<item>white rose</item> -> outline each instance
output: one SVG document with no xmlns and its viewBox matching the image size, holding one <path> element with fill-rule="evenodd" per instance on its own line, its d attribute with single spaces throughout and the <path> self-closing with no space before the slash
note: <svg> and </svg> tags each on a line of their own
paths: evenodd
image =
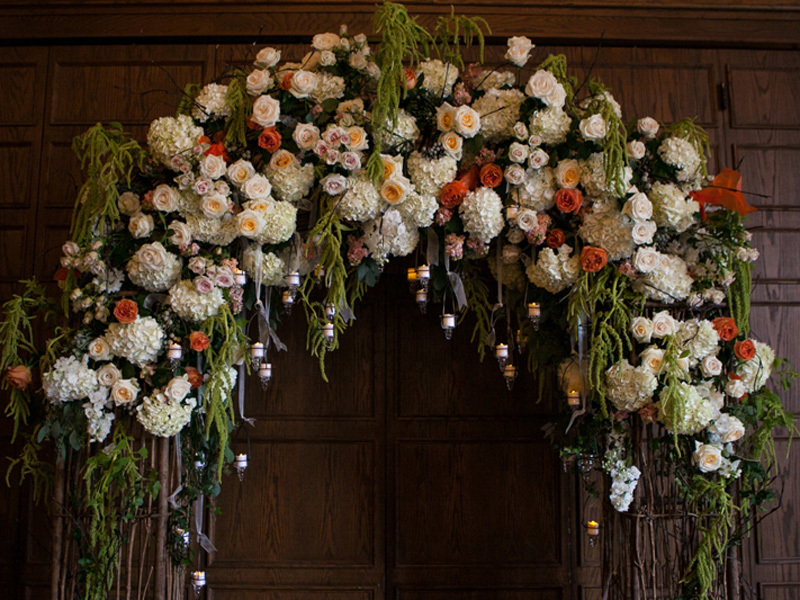
<svg viewBox="0 0 800 600">
<path fill-rule="evenodd" d="M 248 160 L 240 159 L 228 167 L 227 174 L 228 179 L 236 186 L 240 186 L 246 182 L 251 177 L 255 174 L 255 168 Z"/>
<path fill-rule="evenodd" d="M 466 138 L 472 138 L 477 134 L 480 128 L 480 117 L 479 113 L 470 107 L 464 105 L 457 108 L 455 112 L 454 119 L 455 130 L 460 134 Z"/>
<path fill-rule="evenodd" d="M 702 372 L 705 377 L 717 376 L 721 374 L 723 366 L 722 362 L 715 356 L 709 355 L 702 360 L 700 367 Z"/>
<path fill-rule="evenodd" d="M 154 228 L 154 221 L 151 215 L 139 212 L 131 217 L 129 222 L 128 229 L 132 236 L 137 239 L 145 238 L 151 234 Z"/>
<path fill-rule="evenodd" d="M 208 154 L 200 163 L 200 170 L 202 174 L 213 180 L 215 180 L 225 174 L 226 170 L 226 166 L 224 158 L 213 154 Z"/>
<path fill-rule="evenodd" d="M 161 271 L 166 268 L 168 261 L 168 254 L 165 248 L 158 241 L 153 243 L 143 245 L 136 254 L 140 265 L 151 271 Z"/>
<path fill-rule="evenodd" d="M 526 161 L 528 157 L 529 153 L 529 146 L 518 142 L 512 142 L 509 147 L 508 156 L 509 160 L 516 163 L 522 163 Z"/>
<path fill-rule="evenodd" d="M 507 167 L 505 171 L 504 176 L 507 182 L 511 185 L 519 185 L 523 183 L 525 179 L 525 169 L 518 164 L 512 164 Z"/>
<path fill-rule="evenodd" d="M 606 123 L 601 114 L 595 114 L 579 122 L 579 129 L 584 139 L 588 141 L 596 141 L 601 140 L 606 137 L 607 129 Z"/>
<path fill-rule="evenodd" d="M 636 221 L 645 221 L 651 218 L 653 213 L 653 206 L 647 195 L 641 192 L 637 192 L 627 200 L 621 212 Z"/>
<path fill-rule="evenodd" d="M 365 53 L 361 52 L 356 52 L 351 54 L 349 58 L 349 65 L 353 68 L 357 70 L 363 70 L 368 67 L 368 62 Z"/>
<path fill-rule="evenodd" d="M 354 171 L 361 168 L 361 154 L 357 152 L 343 152 L 339 158 L 340 162 L 344 168 L 350 171 Z"/>
<path fill-rule="evenodd" d="M 192 389 L 192 384 L 189 382 L 187 374 L 182 376 L 172 378 L 164 389 L 164 395 L 171 400 L 175 402 L 181 402 Z"/>
<path fill-rule="evenodd" d="M 634 223 L 631 232 L 631 236 L 634 243 L 638 245 L 649 244 L 653 241 L 653 237 L 657 229 L 655 222 L 649 221 L 648 221 Z"/>
<path fill-rule="evenodd" d="M 564 87 L 559 82 L 550 94 L 541 100 L 551 107 L 562 108 L 566 101 L 566 92 Z"/>
<path fill-rule="evenodd" d="M 506 59 L 517 67 L 521 68 L 525 66 L 529 59 L 531 47 L 526 47 L 522 45 L 509 46 L 505 56 Z"/>
<path fill-rule="evenodd" d="M 158 210 L 164 212 L 172 212 L 178 209 L 179 196 L 177 190 L 166 184 L 160 184 L 154 191 L 152 198 L 152 205 Z"/>
<path fill-rule="evenodd" d="M 367 66 L 366 71 L 370 78 L 374 79 L 378 79 L 380 76 L 380 68 L 377 64 L 373 62 L 369 62 Z"/>
<path fill-rule="evenodd" d="M 452 157 L 460 160 L 462 154 L 463 144 L 463 138 L 457 133 L 453 131 L 448 131 L 441 134 L 439 138 L 439 142 L 443 147 L 446 153 Z"/>
<path fill-rule="evenodd" d="M 638 120 L 637 124 L 637 128 L 640 134 L 647 139 L 653 139 L 657 134 L 659 129 L 659 125 L 657 121 L 649 116 Z"/>
<path fill-rule="evenodd" d="M 269 73 L 266 69 L 256 69 L 249 74 L 246 79 L 246 88 L 248 93 L 253 96 L 257 96 L 268 90 L 273 85 L 273 80 Z"/>
<path fill-rule="evenodd" d="M 581 170 L 578 161 L 574 159 L 566 159 L 559 162 L 555 171 L 555 176 L 557 184 L 562 188 L 576 189 L 580 181 Z"/>
<path fill-rule="evenodd" d="M 340 45 L 340 38 L 337 34 L 328 32 L 329 33 L 322 33 L 314 35 L 312 39 L 312 47 L 320 52 L 325 51 L 330 51 Z"/>
<path fill-rule="evenodd" d="M 204 195 L 215 189 L 214 183 L 209 178 L 205 177 L 201 177 L 194 182 L 193 189 L 198 195 Z"/>
<path fill-rule="evenodd" d="M 725 389 L 725 393 L 729 396 L 735 399 L 739 399 L 745 394 L 747 393 L 747 389 L 744 383 L 739 379 L 730 379 L 726 384 Z"/>
<path fill-rule="evenodd" d="M 254 122 L 265 128 L 271 127 L 275 125 L 280 116 L 280 103 L 275 99 L 270 96 L 263 95 L 256 99 L 253 104 L 253 113 L 252 118 Z"/>
<path fill-rule="evenodd" d="M 336 58 L 335 54 L 331 51 L 326 50 L 320 53 L 320 66 L 333 66 L 336 62 Z"/>
<path fill-rule="evenodd" d="M 314 73 L 310 71 L 301 70 L 294 73 L 290 82 L 289 92 L 297 98 L 307 98 L 316 88 L 318 84 L 318 76 Z"/>
<path fill-rule="evenodd" d="M 109 345 L 104 338 L 98 337 L 90 343 L 87 349 L 87 352 L 90 358 L 95 361 L 107 361 L 112 357 L 111 350 Z"/>
<path fill-rule="evenodd" d="M 281 55 L 281 51 L 272 47 L 266 47 L 260 50 L 256 56 L 255 64 L 262 68 L 270 68 L 276 65 L 280 61 Z"/>
<path fill-rule="evenodd" d="M 205 217 L 209 219 L 218 219 L 228 212 L 228 199 L 220 194 L 216 193 L 212 193 L 204 197 L 201 202 L 200 207 Z"/>
<path fill-rule="evenodd" d="M 666 311 L 660 311 L 654 315 L 652 320 L 653 324 L 653 336 L 657 338 L 663 338 L 670 335 L 674 335 L 677 330 L 679 323 Z"/>
<path fill-rule="evenodd" d="M 537 213 L 530 209 L 524 208 L 519 211 L 517 218 L 517 225 L 523 232 L 527 232 L 539 225 L 538 223 Z"/>
<path fill-rule="evenodd" d="M 170 241 L 173 244 L 179 247 L 188 247 L 192 241 L 192 232 L 190 227 L 186 223 L 178 221 L 174 221 L 169 224 L 169 229 L 173 231 Z"/>
<path fill-rule="evenodd" d="M 743 437 L 745 432 L 744 424 L 735 416 L 723 414 L 709 426 L 709 431 L 718 435 L 723 443 L 732 443 L 737 441 Z"/>
<path fill-rule="evenodd" d="M 246 181 L 242 186 L 242 193 L 249 199 L 261 199 L 269 197 L 272 190 L 271 182 L 262 174 L 256 174 Z"/>
<path fill-rule="evenodd" d="M 280 170 L 291 167 L 297 163 L 297 160 L 293 154 L 287 150 L 283 149 L 278 149 L 272 156 L 269 163 L 269 168 L 276 170 Z"/>
<path fill-rule="evenodd" d="M 330 174 L 323 178 L 320 182 L 325 193 L 334 196 L 341 194 L 349 188 L 349 182 L 347 178 L 339 174 Z"/>
<path fill-rule="evenodd" d="M 523 142 L 526 141 L 529 135 L 528 129 L 525 123 L 519 121 L 514 124 L 513 129 L 514 137 L 518 140 Z"/>
<path fill-rule="evenodd" d="M 300 150 L 311 150 L 320 139 L 320 133 L 318 128 L 311 124 L 305 123 L 301 123 L 296 126 L 292 136 L 295 142 Z"/>
<path fill-rule="evenodd" d="M 549 163 L 549 155 L 543 150 L 538 148 L 531 152 L 528 160 L 528 164 L 530 168 L 537 170 Z"/>
<path fill-rule="evenodd" d="M 251 239 L 257 238 L 259 234 L 263 231 L 265 224 L 263 217 L 258 213 L 252 210 L 247 209 L 239 213 L 236 217 L 236 229 L 238 234 Z"/>
<path fill-rule="evenodd" d="M 134 379 L 120 379 L 113 384 L 110 393 L 111 398 L 117 406 L 128 405 L 135 401 L 139 391 L 138 382 Z"/>
<path fill-rule="evenodd" d="M 455 127 L 455 115 L 456 109 L 448 103 L 446 102 L 436 108 L 437 127 L 439 131 L 446 132 L 452 131 Z"/>
<path fill-rule="evenodd" d="M 658 375 L 661 370 L 664 360 L 665 351 L 654 346 L 651 346 L 647 348 L 640 354 L 641 364 L 647 369 L 655 375 Z"/>
<path fill-rule="evenodd" d="M 118 201 L 118 207 L 121 213 L 127 216 L 131 216 L 140 211 L 141 207 L 139 197 L 132 192 L 128 191 L 120 195 Z"/>
<path fill-rule="evenodd" d="M 656 269 L 661 264 L 661 256 L 659 252 L 653 248 L 649 247 L 641 247 L 636 251 L 632 264 L 636 270 L 642 273 L 649 273 Z"/>
<path fill-rule="evenodd" d="M 528 82 L 525 89 L 525 93 L 529 96 L 535 97 L 539 99 L 543 99 L 549 96 L 554 90 L 558 83 L 554 75 L 548 71 L 544 70 L 539 70 L 529 78 Z"/>
<path fill-rule="evenodd" d="M 122 375 L 118 368 L 112 363 L 108 363 L 97 371 L 97 376 L 99 385 L 111 388 L 115 383 L 121 379 Z"/>
<path fill-rule="evenodd" d="M 653 324 L 651 320 L 645 317 L 639 316 L 633 319 L 631 326 L 632 333 L 636 340 L 641 343 L 649 343 L 651 340 L 653 332 Z"/>
<path fill-rule="evenodd" d="M 645 144 L 638 140 L 632 140 L 627 144 L 627 148 L 628 154 L 631 158 L 635 160 L 639 160 L 643 158 L 646 152 L 646 148 Z"/>
<path fill-rule="evenodd" d="M 701 472 L 706 473 L 713 472 L 719 469 L 722 463 L 721 449 L 715 445 L 706 444 L 696 441 L 695 446 L 696 448 L 693 454 L 693 460 Z"/>
</svg>

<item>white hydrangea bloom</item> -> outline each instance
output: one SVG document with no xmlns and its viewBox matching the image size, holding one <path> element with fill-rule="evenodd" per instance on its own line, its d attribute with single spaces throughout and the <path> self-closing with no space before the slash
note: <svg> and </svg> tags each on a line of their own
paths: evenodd
<svg viewBox="0 0 800 600">
<path fill-rule="evenodd" d="M 681 189 L 672 184 L 666 184 L 658 182 L 654 184 L 648 196 L 653 205 L 654 213 L 654 219 L 659 227 L 670 227 L 681 234 L 698 221 L 696 217 L 699 211 L 699 203 L 685 196 Z"/>
<path fill-rule="evenodd" d="M 406 221 L 398 210 L 390 207 L 381 217 L 364 224 L 364 242 L 375 260 L 382 264 L 390 255 L 397 256 L 406 256 L 415 249 L 419 240 L 419 231 L 414 224 Z"/>
<path fill-rule="evenodd" d="M 296 219 L 297 211 L 296 207 L 288 202 L 280 201 L 266 200 L 262 202 L 266 205 L 265 208 L 261 213 L 264 223 L 263 227 L 257 238 L 258 243 L 278 244 L 285 241 L 292 237 L 296 229 Z"/>
<path fill-rule="evenodd" d="M 614 188 L 607 180 L 605 172 L 604 155 L 601 151 L 591 155 L 585 160 L 581 162 L 581 183 L 587 195 L 591 197 L 605 197 L 614 193 Z M 623 186 L 625 189 L 629 188 L 633 173 L 630 167 L 626 166 L 623 175 Z"/>
<path fill-rule="evenodd" d="M 608 260 L 614 261 L 630 257 L 636 247 L 632 237 L 632 231 L 633 223 L 629 218 L 622 214 L 613 202 L 604 203 L 599 201 L 594 203 L 592 211 L 586 213 L 578 233 L 589 245 L 597 246 L 603 248 L 608 253 Z"/>
<path fill-rule="evenodd" d="M 416 123 L 416 119 L 409 113 L 403 109 L 399 109 L 397 116 L 397 121 L 392 131 L 381 131 L 381 137 L 384 150 L 388 151 L 405 147 L 411 148 L 416 142 L 420 135 L 420 131 Z"/>
<path fill-rule="evenodd" d="M 605 374 L 606 393 L 616 409 L 620 411 L 634 412 L 652 402 L 652 396 L 657 386 L 657 380 L 653 373 L 644 366 L 633 367 L 626 358 L 608 369 Z"/>
<path fill-rule="evenodd" d="M 701 320 L 693 319 L 683 322 L 680 326 L 676 336 L 685 349 L 689 350 L 689 362 L 693 366 L 708 356 L 715 356 L 719 350 L 719 334 L 714 328 L 712 323 L 705 319 Z"/>
<path fill-rule="evenodd" d="M 657 261 L 652 270 L 644 274 L 634 281 L 634 289 L 645 294 L 648 298 L 671 304 L 677 301 L 684 301 L 689 295 L 693 281 L 685 263 L 679 256 L 658 253 L 654 250 L 658 254 Z"/>
<path fill-rule="evenodd" d="M 205 122 L 209 120 L 228 116 L 230 113 L 230 108 L 226 103 L 227 86 L 212 83 L 207 85 L 203 88 L 195 99 L 192 114 L 195 119 L 200 122 Z"/>
<path fill-rule="evenodd" d="M 151 292 L 161 292 L 166 290 L 179 279 L 181 270 L 181 262 L 176 256 L 168 252 L 159 241 L 148 244 L 144 244 L 133 256 L 126 266 L 129 278 L 134 284 Z"/>
<path fill-rule="evenodd" d="M 484 95 L 473 103 L 471 107 L 481 115 L 481 122 L 480 132 L 486 141 L 499 141 L 513 137 L 514 127 L 520 116 L 520 107 L 526 96 L 518 89 L 508 89 L 504 90 L 490 89 Z"/>
<path fill-rule="evenodd" d="M 759 341 L 753 341 L 757 352 L 751 360 L 742 362 L 737 368 L 736 371 L 747 391 L 751 393 L 757 391 L 765 385 L 771 374 L 775 359 L 775 353 L 771 347 Z"/>
<path fill-rule="evenodd" d="M 208 219 L 201 215 L 187 215 L 186 219 L 186 223 L 191 232 L 191 237 L 195 240 L 199 242 L 209 243 L 220 246 L 228 246 L 238 235 L 236 228 L 234 219 L 229 217 L 221 219 Z"/>
<path fill-rule="evenodd" d="M 499 234 L 504 226 L 503 209 L 502 201 L 497 193 L 492 188 L 480 187 L 468 193 L 459 208 L 460 213 L 464 226 L 464 230 L 474 238 L 485 243 L 489 242 Z"/>
<path fill-rule="evenodd" d="M 670 137 L 663 140 L 658 150 L 658 154 L 664 162 L 677 168 L 676 176 L 679 181 L 686 182 L 690 182 L 696 180 L 699 174 L 699 170 L 702 164 L 702 158 L 698 153 L 694 146 L 688 141 L 682 138 L 676 137 Z"/>
<path fill-rule="evenodd" d="M 543 144 L 552 145 L 556 145 L 565 141 L 571 125 L 571 117 L 561 108 L 554 106 L 553 106 L 534 112 L 530 119 L 529 128 L 531 135 L 536 135 L 540 137 Z"/>
<path fill-rule="evenodd" d="M 455 179 L 457 173 L 458 163 L 456 159 L 448 155 L 435 159 L 428 159 L 422 156 L 419 152 L 415 151 L 409 156 L 406 164 L 409 176 L 419 194 L 431 195 L 437 197 L 445 185 Z"/>
<path fill-rule="evenodd" d="M 88 401 L 83 404 L 84 413 L 87 420 L 87 432 L 91 442 L 103 442 L 110 432 L 111 425 L 115 417 L 113 410 L 106 410 L 109 396 L 109 388 L 105 387 L 101 387 L 88 395 Z"/>
<path fill-rule="evenodd" d="M 682 435 L 694 434 L 698 433 L 708 426 L 708 424 L 719 416 L 719 409 L 709 400 L 703 398 L 696 387 L 686 382 L 679 382 L 676 387 L 677 399 L 673 399 L 673 402 L 679 403 L 682 409 L 674 418 L 668 418 L 664 414 L 664 423 L 668 431 Z"/>
<path fill-rule="evenodd" d="M 98 389 L 99 385 L 96 372 L 88 367 L 88 356 L 84 355 L 82 360 L 69 356 L 59 358 L 50 370 L 43 374 L 43 387 L 46 397 L 53 403 L 61 403 L 85 398 Z"/>
<path fill-rule="evenodd" d="M 558 293 L 575 283 L 581 271 L 580 259 L 578 255 L 571 256 L 572 248 L 564 243 L 556 253 L 550 248 L 545 248 L 540 251 L 536 262 L 531 261 L 526 270 L 529 281 L 535 285 L 552 293 Z"/>
<path fill-rule="evenodd" d="M 554 205 L 554 198 L 557 187 L 553 172 L 550 167 L 543 167 L 539 169 L 527 169 L 525 172 L 525 177 L 522 183 L 514 189 L 513 194 L 515 201 L 524 207 L 532 209 L 538 213 L 544 212 L 549 209 Z"/>
<path fill-rule="evenodd" d="M 214 286 L 209 293 L 205 294 L 198 292 L 195 285 L 191 280 L 182 280 L 170 289 L 168 302 L 174 312 L 182 319 L 194 322 L 202 322 L 218 313 L 220 308 L 225 302 L 224 295 L 218 287 Z"/>
<path fill-rule="evenodd" d="M 256 279 L 257 261 L 260 254 L 261 264 L 261 280 L 264 285 L 271 286 L 280 284 L 286 275 L 286 266 L 284 261 L 275 254 L 271 252 L 263 253 L 257 245 L 252 245 L 244 250 L 242 258 L 242 267 L 252 279 Z"/>
<path fill-rule="evenodd" d="M 343 97 L 345 90 L 345 82 L 343 78 L 326 72 L 322 72 L 318 74 L 317 84 L 310 95 L 311 99 L 320 104 L 329 99 L 335 98 L 337 99 Z"/>
<path fill-rule="evenodd" d="M 267 165 L 266 173 L 273 187 L 272 191 L 275 197 L 280 200 L 295 203 L 306 196 L 309 192 L 314 183 L 314 168 L 312 163 L 302 164 L 296 162 L 278 170 Z"/>
<path fill-rule="evenodd" d="M 133 322 L 128 324 L 116 323 L 111 323 L 108 328 L 105 337 L 111 348 L 114 355 L 126 358 L 135 365 L 141 367 L 156 361 L 162 350 L 165 334 L 158 322 L 152 317 L 139 317 Z"/>
<path fill-rule="evenodd" d="M 433 223 L 434 217 L 439 205 L 436 196 L 429 194 L 412 193 L 408 195 L 404 202 L 398 205 L 397 209 L 406 221 L 413 223 L 416 227 L 421 228 L 429 227 Z"/>
<path fill-rule="evenodd" d="M 145 398 L 142 404 L 137 407 L 136 412 L 137 419 L 144 429 L 153 435 L 166 438 L 174 436 L 182 430 L 190 421 L 192 412 L 197 403 L 195 397 L 187 397 L 182 401 L 170 401 L 162 391 L 155 391 L 152 395 Z"/>
<path fill-rule="evenodd" d="M 611 481 L 611 486 L 609 500 L 618 512 L 626 512 L 633 500 L 635 490 L 641 473 L 639 469 L 635 466 L 626 467 L 624 464 L 619 463 L 610 471 Z"/>
<path fill-rule="evenodd" d="M 438 98 L 445 98 L 452 95 L 453 87 L 459 75 L 459 71 L 457 67 L 450 63 L 444 63 L 438 59 L 434 59 L 421 62 L 416 74 L 418 79 L 421 75 L 425 75 L 422 84 L 422 88 L 430 92 Z"/>
<path fill-rule="evenodd" d="M 191 117 L 187 115 L 181 115 L 177 117 L 162 117 L 152 122 L 147 137 L 147 143 L 150 151 L 154 158 L 170 168 L 174 168 L 172 158 L 177 155 L 181 155 L 188 161 L 192 156 L 192 151 L 197 144 L 200 137 L 204 135 L 203 129 L 195 124 Z"/>
<path fill-rule="evenodd" d="M 343 219 L 352 221 L 365 222 L 376 218 L 380 213 L 383 202 L 378 192 L 364 171 L 359 171 L 349 178 L 349 188 L 337 203 L 337 211 Z"/>
</svg>

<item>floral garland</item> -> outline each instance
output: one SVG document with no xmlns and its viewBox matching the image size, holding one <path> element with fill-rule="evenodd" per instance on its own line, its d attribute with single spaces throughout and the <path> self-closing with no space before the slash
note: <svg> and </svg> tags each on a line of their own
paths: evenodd
<svg viewBox="0 0 800 600">
<path fill-rule="evenodd" d="M 749 266 L 758 256 L 739 217 L 750 210 L 736 188 L 709 182 L 706 170 L 707 137 L 688 120 L 666 128 L 650 117 L 624 127 L 621 107 L 601 84 L 569 79 L 563 57 L 550 57 L 519 84 L 533 45 L 527 37 L 510 37 L 506 57 L 512 69 L 458 64 L 459 28 L 483 39 L 480 24 L 450 17 L 430 36 L 399 6 L 386 2 L 375 19 L 393 44 L 383 44 L 377 62 L 364 34 L 319 33 L 301 62 L 282 62 L 279 49 L 261 48 L 251 71 L 231 73 L 227 84 L 188 85 L 177 116 L 153 121 L 143 150 L 119 129 L 95 127 L 74 143 L 89 174 L 76 208 L 73 239 L 62 247 L 63 304 L 74 327 L 40 354 L 30 341 L 29 316 L 45 302 L 36 286 L 7 305 L 2 365 L 13 393 L 10 411 L 19 426 L 36 412 L 23 454 L 29 473 L 35 472 L 32 450 L 50 436 L 61 450 L 106 442 L 113 426 L 135 421 L 154 436 L 183 438 L 186 458 L 218 464 L 186 498 L 218 489 L 223 466 L 233 459 L 228 436 L 237 420 L 231 395 L 242 363 L 269 378 L 268 352 L 281 347 L 275 324 L 297 302 L 303 305 L 309 324 L 309 349 L 322 360 L 350 324 L 356 302 L 376 280 L 387 261 L 424 248 L 428 263 L 408 272 L 422 308 L 432 297 L 476 315 L 475 335 L 482 356 L 488 347 L 502 362 L 509 385 L 523 351 L 534 368 L 559 367 L 564 393 L 572 407 L 554 439 L 565 455 L 604 454 L 615 509 L 629 510 L 640 474 L 637 455 L 625 432 L 635 423 L 657 422 L 666 428 L 674 462 L 693 502 L 701 502 L 702 482 L 717 484 L 717 500 L 731 505 L 731 484 L 744 474 L 753 496 L 767 485 L 758 461 L 771 445 L 771 428 L 793 422 L 766 386 L 777 360 L 769 346 L 748 337 Z M 729 538 L 728 522 L 707 534 L 716 544 L 685 577 L 706 595 Z M 41 371 L 43 398 L 30 387 L 35 368 Z M 444 61 L 424 54 L 429 48 L 448 47 Z M 258 323 L 257 334 L 241 316 L 246 309 Z"/>
</svg>

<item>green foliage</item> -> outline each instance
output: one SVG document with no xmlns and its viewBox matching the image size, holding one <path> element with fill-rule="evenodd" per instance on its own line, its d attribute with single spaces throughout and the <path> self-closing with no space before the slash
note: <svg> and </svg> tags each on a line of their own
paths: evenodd
<svg viewBox="0 0 800 600">
<path fill-rule="evenodd" d="M 606 136 L 602 141 L 605 179 L 612 186 L 616 195 L 623 197 L 626 193 L 625 170 L 628 162 L 627 149 L 627 132 L 625 126 L 613 105 L 606 95 L 607 90 L 604 85 L 592 80 L 589 84 L 589 90 L 592 97 L 589 103 L 587 114 L 601 114 L 606 124 Z"/>
<path fill-rule="evenodd" d="M 177 110 L 177 115 L 186 115 L 190 116 L 193 108 L 195 104 L 195 100 L 201 91 L 200 85 L 196 83 L 190 83 L 186 85 Z"/>
<path fill-rule="evenodd" d="M 752 280 L 752 263 L 734 258 L 732 267 L 735 275 L 735 281 L 728 287 L 727 294 L 728 304 L 731 315 L 735 320 L 739 331 L 745 335 L 749 335 L 750 325 L 750 311 Z"/>
<path fill-rule="evenodd" d="M 460 273 L 464 287 L 469 309 L 474 313 L 476 320 L 471 339 L 472 343 L 477 343 L 477 350 L 481 361 L 485 358 L 486 350 L 486 340 L 491 332 L 492 326 L 491 322 L 493 305 L 489 299 L 489 290 L 487 285 L 481 277 L 478 268 L 469 261 L 462 261 Z"/>
<path fill-rule="evenodd" d="M 247 142 L 246 137 L 248 117 L 252 112 L 252 101 L 247 91 L 246 80 L 247 74 L 241 70 L 237 70 L 232 74 L 232 78 L 228 85 L 226 95 L 226 104 L 231 108 L 226 123 L 227 132 L 225 140 L 230 145 L 238 144 L 245 148 Z"/>
<path fill-rule="evenodd" d="M 446 62 L 452 63 L 463 69 L 465 65 L 461 53 L 462 36 L 465 47 L 471 46 L 477 37 L 479 47 L 479 62 L 483 64 L 485 43 L 484 34 L 484 28 L 489 35 L 491 31 L 487 21 L 480 17 L 471 18 L 461 15 L 456 16 L 453 8 L 451 5 L 451 15 L 440 17 L 434 29 L 435 42 L 439 56 Z"/>
<path fill-rule="evenodd" d="M 34 503 L 38 504 L 43 498 L 50 498 L 53 483 L 52 465 L 41 457 L 42 445 L 38 442 L 40 426 L 36 426 L 30 436 L 26 436 L 25 442 L 18 457 L 11 460 L 6 473 L 6 484 L 11 487 L 11 476 L 16 466 L 20 467 L 19 485 L 22 485 L 26 478 L 30 477 L 33 487 L 33 495 Z"/>
<path fill-rule="evenodd" d="M 145 476 L 140 472 L 147 457 L 146 447 L 135 452 L 133 446 L 134 438 L 127 436 L 118 424 L 113 433 L 112 444 L 86 460 L 83 476 L 86 492 L 85 506 L 89 514 L 89 526 L 82 539 L 82 555 L 79 561 L 85 580 L 84 600 L 105 600 L 109 595 L 117 570 L 119 550 L 125 541 L 125 524 L 133 520 L 143 504 L 146 495 L 156 496 L 160 487 L 154 470 Z"/>
<path fill-rule="evenodd" d="M 72 216 L 71 234 L 72 240 L 80 245 L 87 245 L 96 236 L 103 237 L 109 234 L 120 220 L 120 215 L 117 203 L 119 196 L 119 184 L 123 181 L 129 187 L 135 169 L 142 170 L 146 152 L 125 132 L 119 123 L 112 123 L 106 128 L 100 122 L 83 134 L 74 138 L 72 147 L 86 173 L 86 181 L 78 192 L 78 199 Z"/>
</svg>

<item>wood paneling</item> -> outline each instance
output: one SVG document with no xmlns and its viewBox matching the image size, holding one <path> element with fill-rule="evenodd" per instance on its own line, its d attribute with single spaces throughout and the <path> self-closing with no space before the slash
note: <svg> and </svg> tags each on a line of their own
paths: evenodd
<svg viewBox="0 0 800 600">
<path fill-rule="evenodd" d="M 559 600 L 563 597 L 561 589 L 527 589 L 511 590 L 484 588 L 483 589 L 461 590 L 398 590 L 398 600 L 480 600 L 490 597 L 495 600 Z"/>
</svg>

